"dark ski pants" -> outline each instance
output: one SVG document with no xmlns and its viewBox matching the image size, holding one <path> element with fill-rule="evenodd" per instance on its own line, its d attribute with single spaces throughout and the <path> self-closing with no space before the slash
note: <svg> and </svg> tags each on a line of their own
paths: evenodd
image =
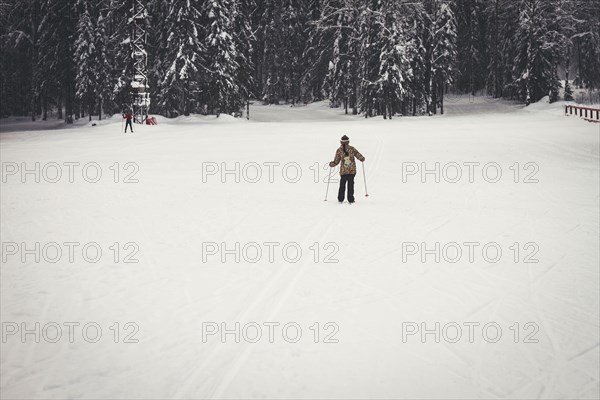
<svg viewBox="0 0 600 400">
<path fill-rule="evenodd" d="M 343 203 L 345 195 L 346 185 L 347 183 L 348 188 L 347 200 L 351 203 L 355 202 L 354 193 L 354 182 L 355 174 L 348 174 L 346 175 L 341 175 L 340 186 L 338 194 L 338 201 Z"/>
<path fill-rule="evenodd" d="M 127 133 L 127 128 L 129 127 L 132 133 L 133 131 L 132 120 L 130 119 L 129 118 L 126 122 L 125 129 L 125 133 Z"/>
</svg>

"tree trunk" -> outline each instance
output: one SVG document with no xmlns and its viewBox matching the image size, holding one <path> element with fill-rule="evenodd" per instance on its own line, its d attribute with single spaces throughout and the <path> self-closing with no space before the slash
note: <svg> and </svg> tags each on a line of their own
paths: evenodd
<svg viewBox="0 0 600 400">
<path fill-rule="evenodd" d="M 296 85 L 297 79 L 295 79 L 295 70 L 296 66 L 294 65 L 290 74 L 291 84 L 290 86 L 291 92 L 292 105 L 295 106 L 296 104 Z"/>
<path fill-rule="evenodd" d="M 184 89 L 183 109 L 183 113 L 185 116 L 189 116 L 188 98 L 188 92 L 187 85 Z"/>
<path fill-rule="evenodd" d="M 496 20 L 494 41 L 496 48 L 495 54 L 496 60 L 495 69 L 496 67 L 495 76 L 495 82 L 496 88 L 495 98 L 500 98 L 503 94 L 500 67 L 500 59 L 498 50 L 499 44 L 499 31 L 500 20 L 499 17 L 499 0 L 496 0 L 495 7 L 495 20 Z"/>
<path fill-rule="evenodd" d="M 71 91 L 70 72 L 66 72 L 68 82 L 65 86 L 65 123 L 69 124 L 73 123 L 73 119 L 74 111 L 73 107 L 74 105 Z"/>
<path fill-rule="evenodd" d="M 443 115 L 444 115 L 444 78 L 442 74 L 442 78 L 440 80 L 440 114 Z"/>
<path fill-rule="evenodd" d="M 583 81 L 581 77 L 581 46 L 580 41 L 581 41 L 578 37 L 577 40 L 577 44 L 578 52 L 577 56 L 578 60 L 577 67 L 578 72 L 577 74 L 578 88 L 582 89 L 583 85 Z"/>
<path fill-rule="evenodd" d="M 567 55 L 565 68 L 566 80 L 566 84 L 570 83 L 569 82 L 569 78 L 570 72 L 569 74 L 570 66 L 570 48 L 568 48 L 567 51 Z"/>
<path fill-rule="evenodd" d="M 31 41 L 32 45 L 31 54 L 32 69 L 31 74 L 31 100 L 30 104 L 31 120 L 35 122 L 36 116 L 37 105 L 39 94 L 38 82 L 37 79 L 38 75 L 37 71 L 38 57 L 38 39 L 37 41 L 39 6 L 40 2 L 34 1 L 32 5 L 30 21 L 31 26 Z"/>
<path fill-rule="evenodd" d="M 42 96 L 42 120 L 46 121 L 47 119 L 47 95 L 46 90 L 44 90 Z"/>
<path fill-rule="evenodd" d="M 36 119 L 36 103 L 35 86 L 35 82 L 32 82 L 32 90 L 30 102 L 30 107 L 31 121 L 35 121 Z"/>
<path fill-rule="evenodd" d="M 434 115 L 437 114 L 437 85 L 435 79 L 434 79 L 432 83 L 431 93 L 432 93 L 431 103 L 432 105 L 432 110 L 431 110 Z"/>
<path fill-rule="evenodd" d="M 63 119 L 63 90 L 59 90 L 59 95 L 57 103 L 57 113 L 58 111 L 57 118 L 59 120 Z"/>
<path fill-rule="evenodd" d="M 88 112 L 89 118 L 88 116 L 90 123 L 92 120 L 92 115 L 94 110 L 93 109 L 93 102 L 90 95 L 90 97 L 88 99 Z"/>
<path fill-rule="evenodd" d="M 353 91 L 351 99 L 352 100 L 352 104 L 353 112 L 352 110 L 353 115 L 357 115 L 358 113 L 358 108 L 357 102 L 358 104 L 357 97 L 357 87 L 356 80 L 354 80 L 353 87 Z"/>
<path fill-rule="evenodd" d="M 65 6 L 67 14 L 66 17 L 66 25 L 62 28 L 63 37 L 60 39 L 63 40 L 63 51 L 64 73 L 65 99 L 65 120 L 67 124 L 73 124 L 74 106 L 74 85 L 72 61 L 72 50 L 70 47 L 70 37 L 72 30 L 72 12 L 73 6 L 71 0 L 65 0 Z"/>
</svg>

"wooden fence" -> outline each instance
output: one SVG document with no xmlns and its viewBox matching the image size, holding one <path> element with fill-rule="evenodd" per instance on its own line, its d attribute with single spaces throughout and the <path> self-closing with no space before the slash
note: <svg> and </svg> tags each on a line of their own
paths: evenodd
<svg viewBox="0 0 600 400">
<path fill-rule="evenodd" d="M 598 109 L 587 107 L 571 105 L 565 105 L 565 116 L 569 116 L 574 114 L 590 122 L 600 123 L 600 109 Z"/>
</svg>

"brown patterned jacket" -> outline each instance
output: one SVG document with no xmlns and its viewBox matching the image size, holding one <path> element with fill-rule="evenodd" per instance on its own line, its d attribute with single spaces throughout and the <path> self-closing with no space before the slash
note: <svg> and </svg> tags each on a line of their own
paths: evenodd
<svg viewBox="0 0 600 400">
<path fill-rule="evenodd" d="M 361 162 L 365 162 L 365 157 L 356 149 L 350 145 L 346 145 L 347 156 L 344 150 L 344 146 L 343 145 L 338 148 L 336 152 L 334 161 L 330 162 L 330 167 L 336 167 L 341 161 L 340 171 L 340 175 L 356 174 L 356 163 L 355 158 L 358 158 Z"/>
</svg>

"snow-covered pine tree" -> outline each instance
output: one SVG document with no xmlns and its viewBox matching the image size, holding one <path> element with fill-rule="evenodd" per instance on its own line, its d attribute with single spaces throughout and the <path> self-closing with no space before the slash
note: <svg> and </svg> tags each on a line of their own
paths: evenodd
<svg viewBox="0 0 600 400">
<path fill-rule="evenodd" d="M 407 92 L 407 84 L 411 77 L 412 72 L 407 54 L 407 44 L 404 32 L 401 3 L 394 0 L 384 0 L 382 3 L 382 10 L 386 10 L 383 16 L 383 26 L 379 43 L 381 47 L 378 86 L 378 93 L 382 100 L 382 109 L 384 118 L 392 119 L 395 113 L 400 109 L 403 99 Z"/>
<path fill-rule="evenodd" d="M 328 73 L 325 79 L 324 85 L 324 89 L 328 95 L 331 107 L 339 107 L 342 101 L 345 101 L 349 76 L 348 52 L 350 31 L 345 16 L 347 10 L 343 0 L 328 1 L 325 5 L 324 12 L 326 19 L 320 21 L 319 28 L 330 35 L 333 41 L 328 67 Z"/>
<path fill-rule="evenodd" d="M 443 96 L 445 86 L 453 83 L 454 71 L 454 64 L 456 60 L 457 52 L 457 47 L 456 43 L 457 35 L 456 20 L 449 2 L 444 1 L 440 1 L 435 4 L 439 8 L 435 13 L 436 17 L 434 24 L 434 33 L 433 40 L 434 46 L 432 52 L 432 75 L 431 86 L 433 112 L 437 113 L 438 103 L 441 107 L 441 111 L 443 114 Z"/>
<path fill-rule="evenodd" d="M 559 64 L 564 70 L 565 75 L 564 98 L 567 101 L 573 101 L 573 92 L 570 81 L 571 74 L 571 63 L 573 43 L 573 36 L 575 35 L 577 23 L 574 16 L 574 0 L 553 0 L 554 4 L 554 20 L 552 28 L 556 32 L 557 50 L 556 59 L 557 71 Z"/>
<path fill-rule="evenodd" d="M 91 3 L 85 0 L 77 0 L 78 20 L 75 35 L 75 46 L 74 59 L 77 71 L 75 83 L 76 95 L 86 108 L 91 122 L 96 99 L 99 93 L 98 82 L 98 73 L 97 68 L 101 67 L 98 45 L 102 46 L 102 38 L 99 34 L 99 28 L 97 25 L 99 18 L 98 7 L 98 3 Z"/>
<path fill-rule="evenodd" d="M 487 24 L 486 15 L 484 11 L 484 3 L 480 0 L 463 0 L 455 2 L 455 12 L 457 23 L 457 30 L 459 33 L 457 40 L 457 61 L 459 73 L 457 79 L 457 88 L 463 92 L 469 92 L 473 95 L 485 86 L 485 73 L 487 65 L 487 53 L 485 37 Z"/>
<path fill-rule="evenodd" d="M 343 68 L 339 67 L 344 65 L 340 60 L 340 38 L 336 36 L 333 46 L 333 50 L 332 59 L 329 63 L 328 68 L 328 72 L 323 86 L 324 90 L 328 95 L 330 107 L 335 108 L 339 107 L 340 103 L 339 102 L 341 97 L 341 84 L 339 76 L 343 74 Z"/>
<path fill-rule="evenodd" d="M 360 58 L 361 41 L 360 34 L 360 16 L 362 12 L 362 0 L 347 0 L 348 4 L 348 11 L 345 16 L 347 20 L 346 24 L 349 28 L 348 53 L 348 69 L 349 75 L 347 79 L 348 83 L 346 86 L 347 90 L 345 94 L 346 100 L 346 112 L 348 114 L 347 107 L 352 108 L 352 114 L 357 115 L 359 110 L 360 66 L 361 59 Z"/>
<path fill-rule="evenodd" d="M 577 21 L 577 32 L 574 36 L 574 40 L 576 45 L 577 54 L 578 84 L 583 87 L 590 89 L 600 89 L 600 0 L 576 0 L 574 15 Z"/>
<path fill-rule="evenodd" d="M 323 99 L 323 85 L 328 72 L 329 61 L 331 56 L 330 51 L 333 41 L 329 40 L 330 32 L 327 21 L 327 14 L 325 10 L 328 0 L 307 0 L 307 11 L 308 19 L 307 24 L 306 43 L 304 47 L 302 57 L 305 62 L 305 68 L 302 72 L 300 83 L 301 89 L 301 97 L 304 102 L 309 102 Z"/>
<path fill-rule="evenodd" d="M 283 83 L 281 80 L 282 56 L 281 15 L 281 9 L 282 3 L 278 0 L 264 0 L 262 17 L 259 28 L 263 51 L 261 63 L 262 100 L 264 104 L 278 104 L 283 92 Z"/>
<path fill-rule="evenodd" d="M 106 18 L 107 12 L 108 1 L 102 0 L 98 2 L 97 23 L 96 21 L 97 30 L 97 42 L 96 42 L 98 65 L 96 68 L 96 83 L 98 100 L 97 101 L 97 113 L 100 120 L 102 120 L 105 108 L 106 100 L 112 101 L 112 91 L 109 85 L 109 79 L 112 73 L 113 67 L 110 61 L 108 46 L 109 43 L 107 34 L 109 19 Z"/>
<path fill-rule="evenodd" d="M 381 0 L 369 0 L 361 11 L 359 18 L 360 58 L 359 65 L 359 79 L 360 83 L 359 100 L 360 111 L 364 114 L 365 118 L 371 117 L 380 114 L 382 104 L 378 92 L 378 86 L 377 82 L 379 78 L 381 49 L 379 41 L 381 37 L 381 30 L 384 25 L 384 15 L 381 11 Z"/>
<path fill-rule="evenodd" d="M 233 21 L 235 34 L 234 39 L 237 52 L 236 60 L 238 67 L 236 82 L 240 91 L 241 100 L 245 102 L 249 102 L 250 98 L 256 97 L 256 90 L 254 77 L 255 71 L 255 60 L 256 38 L 251 25 L 252 19 L 248 16 L 252 16 L 256 9 L 256 5 L 254 0 L 239 0 L 233 2 Z"/>
<path fill-rule="evenodd" d="M 208 89 L 208 105 L 210 112 L 225 113 L 229 114 L 239 111 L 243 103 L 237 78 L 239 67 L 238 61 L 239 57 L 234 38 L 233 7 L 231 0 L 210 0 L 205 3 L 204 13 L 207 23 L 207 32 L 205 43 L 207 66 L 209 73 L 207 85 Z"/>
<path fill-rule="evenodd" d="M 182 2 L 174 0 L 159 0 L 165 3 L 158 9 L 163 9 L 165 13 L 161 27 L 162 32 L 159 36 L 162 41 L 156 45 L 162 47 L 163 71 L 154 71 L 155 75 L 162 76 L 156 94 L 157 109 L 169 117 L 180 115 L 189 115 L 192 109 L 199 109 L 197 94 L 204 83 L 201 73 L 205 74 L 210 71 L 205 67 L 205 33 L 202 28 L 207 25 L 200 8 L 202 5 L 200 0 L 191 0 Z"/>
<path fill-rule="evenodd" d="M 538 101 L 549 93 L 552 88 L 556 87 L 558 78 L 555 68 L 554 60 L 555 52 L 554 43 L 547 41 L 551 38 L 549 34 L 549 24 L 552 4 L 544 0 L 522 0 L 522 8 L 515 36 L 515 43 L 517 54 L 513 66 L 513 83 L 518 92 L 519 98 L 527 104 Z"/>
<path fill-rule="evenodd" d="M 487 93 L 495 98 L 502 97 L 503 91 L 503 79 L 502 48 L 501 38 L 503 37 L 502 31 L 501 12 L 501 4 L 502 0 L 491 0 L 487 3 L 487 7 L 485 12 L 488 23 L 486 41 L 488 45 L 489 64 L 485 67 L 487 72 L 486 81 Z"/>
<path fill-rule="evenodd" d="M 422 39 L 424 51 L 421 68 L 423 68 L 423 79 L 422 96 L 426 106 L 426 111 L 429 115 L 433 114 L 433 95 L 432 91 L 434 72 L 434 53 L 433 51 L 436 44 L 434 39 L 436 27 L 437 14 L 439 10 L 438 4 L 438 0 L 424 0 L 424 11 L 422 20 L 424 25 L 422 32 L 423 36 Z"/>
<path fill-rule="evenodd" d="M 347 20 L 346 24 L 349 28 L 348 58 L 349 66 L 349 75 L 346 95 L 347 99 L 346 103 L 352 110 L 353 115 L 358 115 L 360 96 L 361 43 L 360 32 L 360 16 L 362 12 L 362 0 L 347 0 L 347 5 L 348 11 L 346 15 Z"/>
<path fill-rule="evenodd" d="M 39 35 L 38 31 L 41 21 L 41 17 L 39 1 L 27 0 L 2 5 L 3 19 L 0 32 L 3 42 L 0 62 L 2 111 L 4 115 L 17 114 L 22 115 L 29 114 L 33 122 L 39 113 L 39 99 L 44 75 L 39 68 Z M 11 18 L 3 18 L 9 14 Z"/>
<path fill-rule="evenodd" d="M 105 80 L 101 82 L 101 95 L 104 100 L 103 105 L 111 114 L 123 112 L 125 108 L 130 107 L 130 97 L 129 88 L 131 77 L 131 33 L 129 21 L 131 3 L 120 0 L 109 0 L 105 7 L 102 8 L 101 14 L 104 17 L 99 25 L 103 30 L 103 34 L 106 51 L 105 50 L 109 72 Z"/>
<path fill-rule="evenodd" d="M 281 31 L 282 44 L 281 51 L 282 51 L 281 60 L 280 79 L 282 83 L 283 97 L 286 101 L 294 104 L 300 99 L 300 89 L 299 85 L 300 81 L 301 70 L 303 66 L 302 59 L 303 48 L 306 42 L 305 33 L 305 20 L 304 16 L 306 12 L 303 6 L 303 0 L 282 0 Z"/>
<path fill-rule="evenodd" d="M 559 66 L 563 63 L 564 55 L 564 51 L 566 47 L 566 39 L 562 24 L 563 10 L 559 8 L 564 5 L 562 0 L 548 0 L 548 11 L 546 16 L 547 32 L 545 36 L 545 42 L 544 47 L 548 55 L 549 61 L 551 65 L 551 79 L 549 83 L 549 99 L 550 103 L 558 101 L 560 96 L 560 90 L 562 86 L 559 76 Z"/>
<path fill-rule="evenodd" d="M 510 0 L 491 0 L 488 4 L 486 11 L 487 19 L 489 21 L 487 37 L 489 60 L 487 71 L 487 82 L 488 92 L 497 98 L 503 97 L 514 99 L 519 99 L 518 90 L 514 84 L 513 75 L 513 66 L 517 51 L 517 47 L 515 36 L 520 14 L 520 1 Z"/>
<path fill-rule="evenodd" d="M 73 59 L 74 47 L 74 33 L 76 25 L 75 5 L 74 0 L 42 0 L 41 5 L 41 11 L 43 18 L 38 31 L 39 35 L 39 67 L 52 81 L 44 82 L 44 90 L 48 90 L 49 85 L 53 87 L 55 93 L 55 100 L 59 119 L 63 119 L 63 104 L 64 106 L 64 118 L 67 123 L 72 123 L 75 115 L 75 71 Z"/>
<path fill-rule="evenodd" d="M 430 114 L 437 113 L 438 101 L 444 86 L 452 81 L 453 64 L 456 58 L 456 20 L 449 3 L 447 0 L 426 0 L 425 5 L 425 13 L 426 29 L 422 32 L 426 35 L 423 41 L 425 52 L 424 63 L 425 98 L 428 104 L 427 109 Z"/>
<path fill-rule="evenodd" d="M 407 21 L 409 25 L 406 30 L 408 37 L 409 45 L 407 48 L 407 54 L 410 64 L 411 72 L 408 87 L 407 99 L 410 103 L 402 105 L 407 109 L 404 112 L 410 113 L 414 116 L 425 112 L 428 100 L 424 89 L 426 85 L 425 67 L 426 63 L 427 53 L 426 45 L 427 33 L 429 29 L 428 23 L 429 19 L 422 3 L 417 5 L 409 10 Z"/>
</svg>

